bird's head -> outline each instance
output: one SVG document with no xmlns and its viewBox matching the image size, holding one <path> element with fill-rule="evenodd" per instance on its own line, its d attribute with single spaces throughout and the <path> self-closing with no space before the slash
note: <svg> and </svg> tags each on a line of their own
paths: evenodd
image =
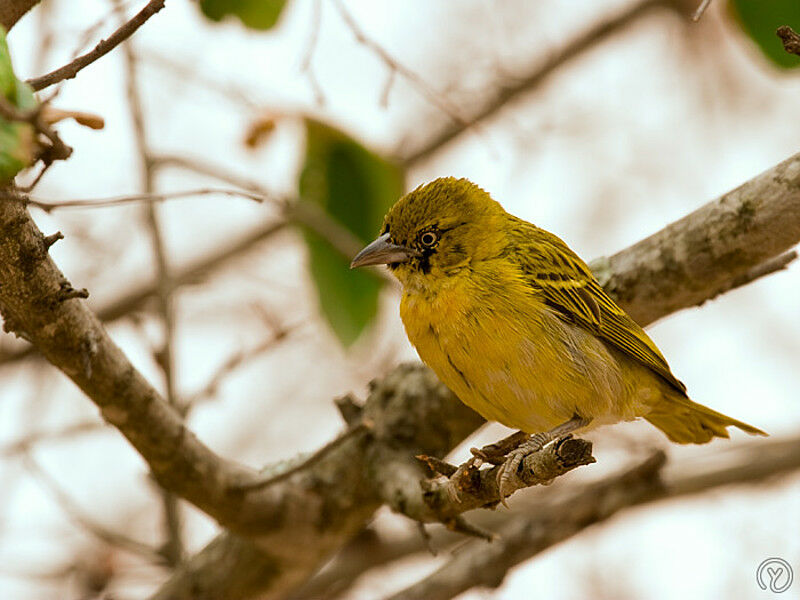
<svg viewBox="0 0 800 600">
<path fill-rule="evenodd" d="M 504 243 L 500 224 L 507 215 L 500 205 L 482 189 L 468 180 L 448 177 L 438 179 L 419 187 L 398 200 L 385 217 L 380 236 L 361 251 L 352 261 L 351 268 L 369 265 L 386 264 L 405 286 L 426 276 L 437 278 L 454 274 L 469 264 L 497 255 Z"/>
</svg>

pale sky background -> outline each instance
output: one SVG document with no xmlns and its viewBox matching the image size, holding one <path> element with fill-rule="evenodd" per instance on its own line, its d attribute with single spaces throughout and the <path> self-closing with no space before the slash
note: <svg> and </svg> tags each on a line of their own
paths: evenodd
<svg viewBox="0 0 800 600">
<path fill-rule="evenodd" d="M 698 25 L 687 26 L 669 13 L 655 13 L 556 73 L 541 90 L 525 96 L 409 174 L 408 188 L 442 175 L 466 176 L 483 186 L 508 210 L 560 235 L 586 260 L 618 251 L 800 150 L 800 73 L 777 73 L 724 17 L 725 2 L 718 0 Z M 302 64 L 313 23 L 313 0 L 294 0 L 276 30 L 250 33 L 235 21 L 212 25 L 189 0 L 173 0 L 136 34 L 150 143 L 156 151 L 205 158 L 281 192 L 293 190 L 302 147 L 302 128 L 288 115 L 264 147 L 252 153 L 241 144 L 247 125 L 260 114 L 316 113 L 386 152 L 405 148 L 447 118 L 398 76 L 384 108 L 379 101 L 389 72 L 370 50 L 357 43 L 332 4 L 324 0 L 312 68 L 326 101 L 319 107 Z M 397 290 L 386 292 L 378 324 L 347 353 L 318 318 L 300 237 L 285 233 L 199 286 L 185 288 L 178 297 L 177 374 L 179 392 L 191 395 L 231 354 L 254 346 L 270 335 L 255 305 L 301 328 L 286 342 L 230 375 L 215 398 L 193 412 L 189 425 L 216 451 L 256 466 L 317 448 L 343 428 L 331 400 L 348 391 L 364 397 L 367 382 L 401 361 L 415 358 L 397 316 Z M 768 556 L 781 556 L 800 571 L 800 476 L 752 488 L 719 490 L 701 497 L 630 511 L 517 567 L 499 590 L 466 592 L 462 599 L 574 598 L 765 598 L 755 582 L 755 567 Z M 780 436 L 800 429 L 800 264 L 694 309 L 671 316 L 648 330 L 694 399 Z M 574 0 L 490 3 L 476 0 L 389 3 L 349 0 L 346 4 L 365 31 L 465 114 L 493 83 L 526 72 L 552 50 L 625 2 Z M 77 598 L 78 582 L 41 577 L 97 555 L 98 543 L 70 520 L 19 459 L 0 459 L 0 599 Z M 136 157 L 124 91 L 122 57 L 117 50 L 65 84 L 55 105 L 98 113 L 107 120 L 100 133 L 65 122 L 58 130 L 75 151 L 71 160 L 55 165 L 36 190 L 36 196 L 57 201 L 138 192 Z M 107 429 L 68 440 L 38 445 L 32 455 L 93 519 L 138 539 L 157 543 L 161 510 L 141 460 L 115 431 Z M 97 306 L 153 271 L 140 206 L 34 214 L 45 234 L 60 230 L 67 236 L 51 253 L 76 288 L 88 287 Z M 67 379 L 39 362 L 0 368 L 0 448 L 32 431 L 51 430 L 97 417 L 97 410 Z M 265 219 L 271 208 L 236 199 L 217 197 L 170 201 L 163 208 L 171 260 L 176 266 Z M 36 9 L 13 30 L 8 39 L 18 76 L 25 78 L 65 63 L 78 47 L 84 31 L 110 14 L 110 3 L 92 0 L 48 0 L 56 41 L 42 64 L 37 65 L 42 28 Z M 624 464 L 626 440 L 665 446 L 665 439 L 643 422 L 593 432 L 598 463 L 561 479 L 556 485 L 598 477 Z M 151 353 L 161 338 L 157 321 L 149 316 L 114 324 L 110 333 L 151 381 L 162 384 Z M 349 597 L 375 599 L 417 579 L 448 556 L 404 562 L 403 568 L 363 579 Z M 121 552 L 112 558 L 123 573 L 112 589 L 115 599 L 142 598 L 164 575 Z M 186 508 L 190 549 L 198 550 L 216 531 L 208 518 Z M 163 191 L 193 188 L 215 182 L 170 169 L 157 182 Z M 672 448 L 672 456 L 687 461 L 747 440 L 735 431 L 732 442 L 716 441 L 708 447 Z M 378 526 L 403 530 L 403 518 L 382 513 Z M 92 37 L 92 44 L 113 29 L 114 17 Z M 488 441 L 505 433 L 497 425 L 480 435 Z M 131 13 L 144 2 L 125 2 Z M 247 102 L 231 97 L 244 90 Z"/>
</svg>

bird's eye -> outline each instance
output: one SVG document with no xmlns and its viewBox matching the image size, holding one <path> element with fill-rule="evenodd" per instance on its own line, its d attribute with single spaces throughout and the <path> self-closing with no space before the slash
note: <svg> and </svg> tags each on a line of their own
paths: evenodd
<svg viewBox="0 0 800 600">
<path fill-rule="evenodd" d="M 430 248 L 434 246 L 438 240 L 438 234 L 432 231 L 428 231 L 423 233 L 420 237 L 420 243 L 424 246 Z"/>
</svg>

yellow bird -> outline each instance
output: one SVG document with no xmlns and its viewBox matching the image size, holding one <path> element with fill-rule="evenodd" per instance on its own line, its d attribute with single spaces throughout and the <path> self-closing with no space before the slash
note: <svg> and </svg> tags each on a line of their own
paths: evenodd
<svg viewBox="0 0 800 600">
<path fill-rule="evenodd" d="M 607 295 L 586 264 L 558 237 L 506 212 L 487 192 L 466 179 L 442 178 L 421 186 L 400 199 L 387 214 L 379 237 L 353 258 L 352 267 L 385 263 L 404 287 L 400 312 L 408 337 L 425 363 L 466 404 L 486 418 L 531 435 L 510 436 L 503 442 L 523 442 L 515 448 L 501 442 L 500 447 L 511 448 L 501 471 L 501 497 L 525 454 L 566 433 L 643 417 L 674 442 L 703 444 L 715 437 L 728 437 L 727 427 L 734 426 L 750 434 L 767 435 L 761 430 L 689 400 L 685 386 L 673 375 L 664 357 L 642 328 Z"/>
</svg>

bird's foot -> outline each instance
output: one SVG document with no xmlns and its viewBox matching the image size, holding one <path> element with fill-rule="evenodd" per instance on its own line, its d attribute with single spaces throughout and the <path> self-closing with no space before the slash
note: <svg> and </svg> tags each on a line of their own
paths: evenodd
<svg viewBox="0 0 800 600">
<path fill-rule="evenodd" d="M 470 450 L 473 456 L 478 458 L 484 462 L 495 465 L 499 465 L 504 463 L 508 454 L 529 440 L 531 436 L 523 431 L 518 431 L 494 443 L 486 445 L 481 448 L 471 448 Z"/>
<path fill-rule="evenodd" d="M 498 471 L 497 476 L 498 494 L 501 503 L 507 508 L 506 498 L 525 485 L 519 475 L 519 471 L 522 465 L 524 458 L 530 454 L 540 451 L 550 440 L 545 435 L 537 434 L 532 436 L 528 436 L 527 440 L 521 443 L 507 454 Z"/>
</svg>

